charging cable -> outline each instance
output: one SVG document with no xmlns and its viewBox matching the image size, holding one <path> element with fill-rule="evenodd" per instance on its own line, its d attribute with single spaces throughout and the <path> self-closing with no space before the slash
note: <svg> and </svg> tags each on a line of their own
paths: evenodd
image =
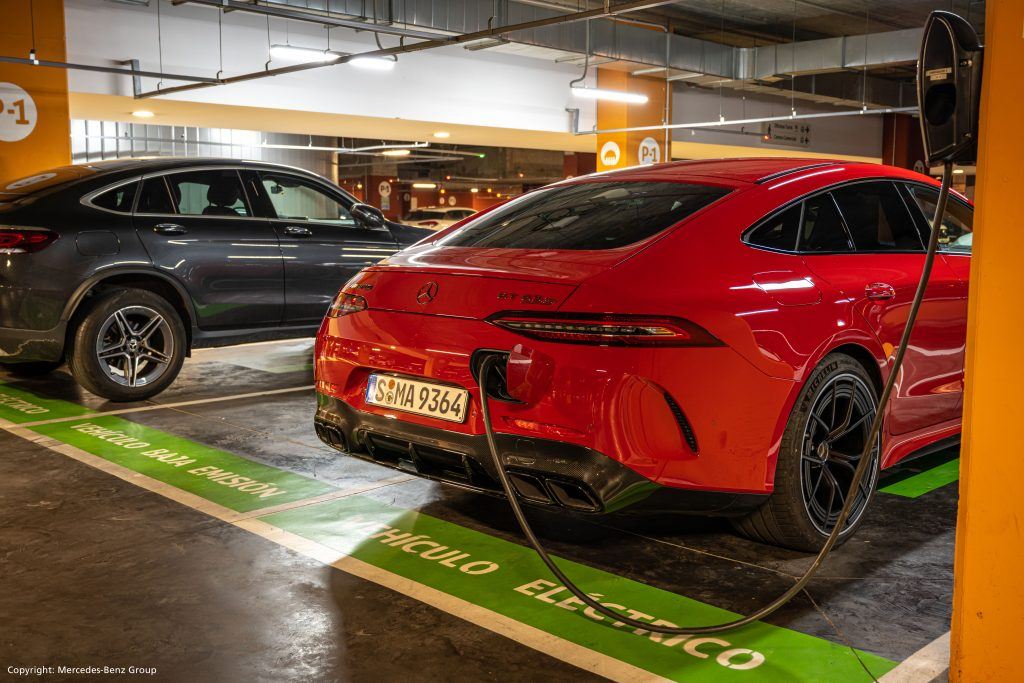
<svg viewBox="0 0 1024 683">
<path fill-rule="evenodd" d="M 883 423 L 884 412 L 899 374 L 910 339 L 927 287 L 938 246 L 938 238 L 945 213 L 952 177 L 953 163 L 948 161 L 944 164 L 941 188 L 937 202 L 922 272 L 913 301 L 908 312 L 907 321 L 878 404 L 864 450 L 856 468 L 842 509 L 832 531 L 812 563 L 796 583 L 776 599 L 750 615 L 717 625 L 669 627 L 643 622 L 623 615 L 603 605 L 586 593 L 570 580 L 548 554 L 534 533 L 524 513 L 499 454 L 492 425 L 485 379 L 499 360 L 495 355 L 486 357 L 480 367 L 477 379 L 480 388 L 482 413 L 489 450 L 500 481 L 517 521 L 529 543 L 554 576 L 583 603 L 598 612 L 616 621 L 634 628 L 669 635 L 699 635 L 719 633 L 741 627 L 769 616 L 802 591 L 814 576 L 839 539 L 853 506 L 861 482 L 867 471 L 869 462 L 873 462 L 872 452 L 881 446 L 880 436 Z"/>
</svg>

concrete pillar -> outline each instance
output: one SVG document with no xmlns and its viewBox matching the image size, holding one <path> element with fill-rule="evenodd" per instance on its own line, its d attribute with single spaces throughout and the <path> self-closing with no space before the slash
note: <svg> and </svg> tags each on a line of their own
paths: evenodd
<svg viewBox="0 0 1024 683">
<path fill-rule="evenodd" d="M 40 171 L 71 163 L 70 124 L 67 72 L 62 69 L 38 66 L 0 63 L 0 193 L 8 181 L 29 176 Z M 7 56 L 28 58 L 34 46 L 38 60 L 66 61 L 63 0 L 36 0 L 31 4 L 26 0 L 0 0 L 0 52 Z"/>
</svg>

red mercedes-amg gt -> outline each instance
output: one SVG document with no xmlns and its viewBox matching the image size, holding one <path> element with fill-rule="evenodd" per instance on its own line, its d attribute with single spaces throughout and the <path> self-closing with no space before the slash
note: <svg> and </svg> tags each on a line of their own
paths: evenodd
<svg viewBox="0 0 1024 683">
<path fill-rule="evenodd" d="M 487 355 L 502 358 L 485 380 L 499 454 L 524 501 L 586 512 L 642 509 L 728 515 L 740 531 L 762 541 L 805 550 L 820 548 L 840 511 L 921 271 L 938 184 L 923 175 L 879 165 L 800 159 L 741 159 L 671 163 L 576 178 L 544 188 L 461 222 L 363 271 L 342 287 L 320 329 L 316 346 L 317 432 L 326 443 L 346 453 L 434 479 L 492 493 L 501 491 L 486 444 L 476 371 Z M 878 470 L 956 440 L 960 433 L 972 207 L 963 197 L 951 197 L 935 268 L 870 472 L 859 492 L 844 537 L 858 526 L 878 481 Z"/>
</svg>

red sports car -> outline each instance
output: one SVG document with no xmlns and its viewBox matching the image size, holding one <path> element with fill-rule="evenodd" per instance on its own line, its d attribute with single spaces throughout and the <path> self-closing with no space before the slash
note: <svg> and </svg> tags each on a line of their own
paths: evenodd
<svg viewBox="0 0 1024 683">
<path fill-rule="evenodd" d="M 341 289 L 319 331 L 316 347 L 317 431 L 323 441 L 343 452 L 433 479 L 491 493 L 501 491 L 487 447 L 476 371 L 488 355 L 501 358 L 485 381 L 499 453 L 522 500 L 592 514 L 630 508 L 730 516 L 739 531 L 764 542 L 806 550 L 818 549 L 834 525 L 856 466 L 921 270 L 938 184 L 923 175 L 879 165 L 800 159 L 739 159 L 672 163 L 576 178 L 529 193 L 447 229 L 358 274 Z M 935 268 L 869 475 L 859 490 L 844 538 L 857 527 L 876 487 L 879 469 L 956 441 L 960 432 L 972 207 L 960 196 L 951 198 Z"/>
</svg>

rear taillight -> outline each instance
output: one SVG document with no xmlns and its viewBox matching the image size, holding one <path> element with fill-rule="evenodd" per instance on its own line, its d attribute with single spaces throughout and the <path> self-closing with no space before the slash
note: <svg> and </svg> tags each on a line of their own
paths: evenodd
<svg viewBox="0 0 1024 683">
<path fill-rule="evenodd" d="M 57 239 L 57 234 L 48 230 L 42 229 L 10 228 L 0 227 L 0 254 L 15 254 L 36 252 L 42 250 Z"/>
<path fill-rule="evenodd" d="M 367 302 L 363 297 L 353 294 L 347 293 L 342 291 L 338 293 L 332 302 L 327 314 L 331 318 L 336 318 L 365 310 L 367 309 Z"/>
<path fill-rule="evenodd" d="M 723 346 L 722 342 L 706 330 L 693 322 L 675 317 L 638 315 L 512 312 L 504 312 L 490 316 L 488 322 L 531 338 L 557 342 L 617 346 Z"/>
</svg>

